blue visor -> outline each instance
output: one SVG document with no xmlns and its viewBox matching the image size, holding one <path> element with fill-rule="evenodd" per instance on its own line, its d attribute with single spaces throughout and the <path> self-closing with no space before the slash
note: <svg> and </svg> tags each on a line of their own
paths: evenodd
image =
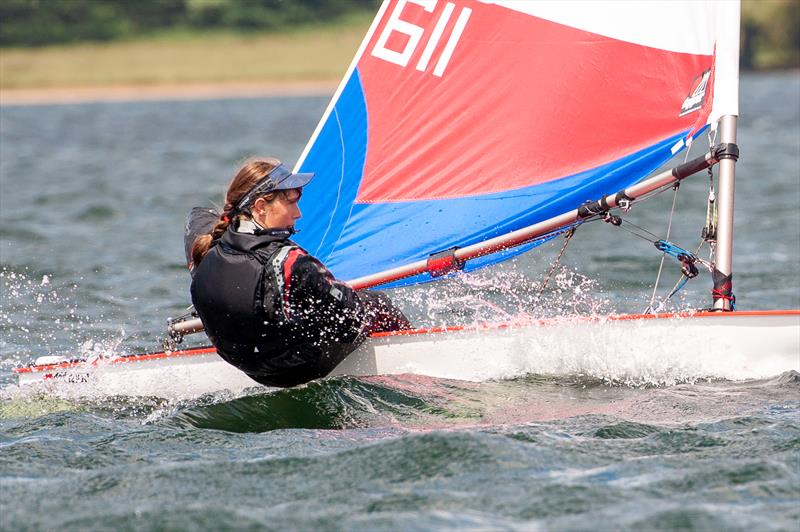
<svg viewBox="0 0 800 532">
<path fill-rule="evenodd" d="M 314 173 L 301 173 L 293 174 L 285 165 L 281 164 L 272 170 L 257 183 L 237 204 L 235 210 L 240 211 L 246 208 L 259 197 L 263 196 L 277 190 L 283 190 L 301 188 L 306 185 L 314 177 Z"/>
</svg>

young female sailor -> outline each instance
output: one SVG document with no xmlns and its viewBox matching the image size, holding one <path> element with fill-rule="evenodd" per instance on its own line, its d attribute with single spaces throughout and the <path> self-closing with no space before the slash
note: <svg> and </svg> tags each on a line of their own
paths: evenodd
<svg viewBox="0 0 800 532">
<path fill-rule="evenodd" d="M 290 387 L 327 375 L 372 332 L 409 328 L 409 321 L 384 293 L 370 291 L 356 291 L 333 277 L 323 264 L 290 240 L 295 222 L 301 215 L 298 203 L 304 187 L 314 174 L 294 174 L 275 158 L 249 160 L 235 175 L 226 193 L 224 211 L 211 231 L 194 239 L 191 250 L 192 300 L 208 335 L 221 357 L 260 383 L 271 386 Z M 191 212 L 208 216 L 209 210 L 195 209 Z M 186 231 L 192 226 L 191 214 Z"/>
</svg>

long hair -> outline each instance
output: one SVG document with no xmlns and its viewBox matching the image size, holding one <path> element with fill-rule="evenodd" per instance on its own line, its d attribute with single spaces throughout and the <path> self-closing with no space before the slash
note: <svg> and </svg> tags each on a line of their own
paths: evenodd
<svg viewBox="0 0 800 532">
<path fill-rule="evenodd" d="M 243 164 L 229 184 L 225 197 L 225 204 L 219 221 L 210 233 L 198 236 L 193 243 L 191 252 L 193 267 L 199 265 L 214 241 L 220 238 L 225 232 L 234 219 L 245 215 L 237 212 L 233 220 L 231 216 L 236 205 L 255 185 L 261 179 L 280 164 L 280 160 L 273 158 L 260 158 L 249 160 Z M 269 201 L 274 194 L 266 195 Z"/>
</svg>

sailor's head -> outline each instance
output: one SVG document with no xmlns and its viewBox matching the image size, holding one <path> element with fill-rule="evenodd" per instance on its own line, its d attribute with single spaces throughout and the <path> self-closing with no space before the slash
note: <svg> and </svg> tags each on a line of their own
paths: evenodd
<svg viewBox="0 0 800 532">
<path fill-rule="evenodd" d="M 307 173 L 293 173 L 277 159 L 273 158 L 250 159 L 239 170 L 232 180 L 228 188 L 223 216 L 232 219 L 239 214 L 249 217 L 264 228 L 292 229 L 296 220 L 301 217 L 298 202 L 302 193 L 302 189 L 312 178 L 315 174 Z"/>
</svg>

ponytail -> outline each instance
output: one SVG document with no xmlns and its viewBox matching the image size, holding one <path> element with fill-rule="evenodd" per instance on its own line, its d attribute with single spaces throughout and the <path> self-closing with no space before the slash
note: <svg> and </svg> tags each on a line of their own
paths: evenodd
<svg viewBox="0 0 800 532">
<path fill-rule="evenodd" d="M 194 241 L 191 249 L 192 267 L 198 266 L 211 247 L 213 243 L 223 235 L 231 223 L 231 221 L 228 215 L 223 215 L 218 223 L 216 224 L 211 233 L 200 235 Z"/>
<path fill-rule="evenodd" d="M 261 179 L 280 164 L 280 160 L 274 158 L 250 159 L 241 167 L 233 178 L 226 193 L 226 199 L 222 216 L 210 233 L 196 237 L 191 247 L 191 269 L 199 265 L 215 241 L 223 235 L 233 221 L 240 215 L 245 216 L 249 213 L 239 214 L 234 208 L 240 201 L 253 187 Z M 275 193 L 263 196 L 269 201 L 275 198 Z"/>
</svg>

